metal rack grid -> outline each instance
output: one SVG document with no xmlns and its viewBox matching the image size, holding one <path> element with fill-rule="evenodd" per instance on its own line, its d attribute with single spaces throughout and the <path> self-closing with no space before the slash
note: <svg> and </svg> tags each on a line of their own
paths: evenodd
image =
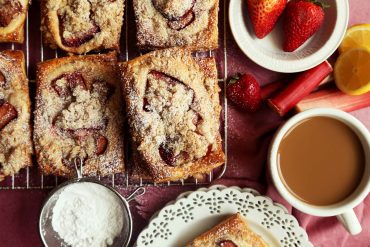
<svg viewBox="0 0 370 247">
<path fill-rule="evenodd" d="M 224 18 L 220 18 L 220 28 L 223 32 L 223 35 L 219 50 L 222 52 L 224 62 L 223 67 L 223 78 L 218 79 L 221 89 L 222 87 L 221 102 L 223 104 L 222 119 L 224 120 L 221 125 L 223 128 L 223 143 L 225 155 L 225 164 L 216 171 L 211 172 L 201 179 L 194 178 L 172 182 L 157 184 L 146 180 L 142 178 L 136 179 L 132 181 L 128 173 L 127 168 L 124 174 L 117 174 L 106 177 L 102 177 L 98 176 L 97 179 L 116 188 L 121 188 L 133 186 L 142 186 L 157 185 L 162 186 L 183 185 L 206 185 L 217 179 L 221 178 L 225 173 L 227 166 L 227 100 L 224 94 L 226 89 L 227 69 L 226 34 L 227 22 L 226 20 L 227 0 L 220 0 L 220 14 Z M 21 170 L 18 174 L 8 177 L 0 183 L 0 190 L 29 189 L 52 189 L 67 179 L 55 176 L 45 176 L 38 171 L 36 162 L 34 158 L 34 165 Z M 30 68 L 35 69 L 37 63 L 30 63 L 31 58 L 30 33 L 30 25 L 35 25 L 39 28 L 40 18 L 38 13 L 40 12 L 39 5 L 40 0 L 32 1 L 25 23 L 25 42 L 22 44 L 11 43 L 5 44 L 0 44 L 0 50 L 10 49 L 15 50 L 22 50 L 25 54 L 27 77 L 28 75 L 31 91 L 35 83 L 35 71 L 31 71 Z M 131 0 L 126 0 L 123 30 L 121 40 L 121 60 L 126 61 L 130 60 L 129 47 L 130 43 L 129 36 L 129 7 L 131 4 Z M 32 39 L 33 43 L 40 43 L 37 49 L 32 48 L 32 52 L 38 50 L 40 61 L 66 56 L 64 52 L 60 50 L 53 50 L 43 46 L 41 32 L 36 35 L 32 33 Z M 195 56 L 210 57 L 214 57 L 214 51 L 195 53 Z M 128 156 L 128 149 L 126 144 L 126 157 Z M 141 55 L 140 51 L 136 50 L 135 52 Z M 128 163 L 126 158 L 126 167 Z M 35 39 L 40 39 L 35 42 Z"/>
</svg>

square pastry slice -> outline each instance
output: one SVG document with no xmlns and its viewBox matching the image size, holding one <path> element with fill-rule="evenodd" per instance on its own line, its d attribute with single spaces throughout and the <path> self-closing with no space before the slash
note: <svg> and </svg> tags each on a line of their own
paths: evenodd
<svg viewBox="0 0 370 247">
<path fill-rule="evenodd" d="M 25 71 L 25 62 L 23 53 L 20 51 L 4 51 L 0 53 L 0 181 L 7 176 L 16 174 L 20 169 L 31 165 L 32 146 L 31 137 L 30 116 L 31 110 L 28 83 Z"/>
<path fill-rule="evenodd" d="M 155 182 L 173 181 L 208 172 L 224 163 L 224 157 L 219 130 L 220 122 L 219 86 L 218 86 L 216 65 L 213 58 L 198 59 L 193 57 L 190 50 L 179 48 L 172 49 L 160 50 L 149 53 L 121 65 L 123 74 L 124 90 L 131 134 L 134 144 L 137 148 L 137 152 L 133 152 L 140 156 L 133 159 L 142 161 L 150 173 Z"/>
<path fill-rule="evenodd" d="M 252 231 L 243 217 L 238 213 L 231 216 L 225 220 L 208 231 L 199 236 L 186 246 L 188 247 L 268 247 L 268 246 L 261 237 Z"/>
<path fill-rule="evenodd" d="M 117 73 L 116 53 L 111 53 L 106 55 L 74 56 L 51 60 L 39 64 L 37 70 L 37 88 L 35 118 L 34 140 L 38 163 L 45 174 L 54 174 L 64 176 L 75 175 L 74 160 L 83 160 L 83 173 L 87 175 L 108 175 L 124 171 L 124 148 L 122 128 L 123 122 L 122 104 L 119 77 Z"/>
<path fill-rule="evenodd" d="M 0 42 L 10 42 L 23 43 L 24 39 L 24 25 L 27 14 L 29 0 L 0 0 Z"/>
<path fill-rule="evenodd" d="M 124 0 L 41 0 L 41 28 L 43 35 L 43 39 L 44 43 L 49 45 L 53 49 L 59 48 L 71 53 L 83 54 L 93 50 L 97 50 L 110 49 L 119 50 L 119 43 L 124 11 Z"/>
<path fill-rule="evenodd" d="M 137 44 L 142 49 L 148 49 L 167 48 L 177 46 L 188 46 L 195 50 L 209 50 L 218 48 L 218 18 L 219 0 L 133 0 L 134 10 L 136 19 L 137 33 Z"/>
</svg>

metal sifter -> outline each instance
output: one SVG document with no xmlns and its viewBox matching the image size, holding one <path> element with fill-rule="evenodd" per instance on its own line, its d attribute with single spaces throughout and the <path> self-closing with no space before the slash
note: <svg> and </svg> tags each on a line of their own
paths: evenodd
<svg viewBox="0 0 370 247">
<path fill-rule="evenodd" d="M 126 198 L 122 196 L 113 188 L 104 184 L 99 181 L 95 179 L 82 176 L 83 172 L 82 170 L 83 164 L 82 160 L 76 158 L 73 162 L 75 166 L 77 174 L 77 178 L 72 179 L 61 184 L 51 191 L 51 192 L 45 201 L 42 208 L 39 219 L 39 230 L 40 236 L 44 246 L 68 246 L 58 235 L 54 230 L 52 226 L 52 220 L 53 210 L 61 192 L 69 186 L 76 183 L 92 183 L 100 185 L 114 193 L 120 201 L 123 217 L 123 221 L 124 223 L 120 234 L 114 239 L 114 243 L 109 246 L 116 247 L 121 247 L 128 246 L 131 238 L 132 232 L 132 227 L 133 223 L 129 206 L 129 202 L 137 196 L 143 195 L 145 192 L 145 188 L 141 187 L 137 188 L 133 193 Z"/>
</svg>

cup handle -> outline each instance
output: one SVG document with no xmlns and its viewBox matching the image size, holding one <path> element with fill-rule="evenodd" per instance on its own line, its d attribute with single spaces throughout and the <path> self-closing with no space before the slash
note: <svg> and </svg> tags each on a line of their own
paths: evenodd
<svg viewBox="0 0 370 247">
<path fill-rule="evenodd" d="M 353 209 L 352 209 L 348 211 L 347 211 L 340 215 L 336 216 L 337 218 L 343 225 L 350 234 L 354 235 L 359 234 L 362 230 L 361 224 L 360 223 Z"/>
</svg>

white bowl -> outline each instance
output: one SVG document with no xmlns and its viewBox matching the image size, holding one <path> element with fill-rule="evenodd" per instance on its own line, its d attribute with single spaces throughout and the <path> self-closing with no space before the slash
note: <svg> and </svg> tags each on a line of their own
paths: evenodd
<svg viewBox="0 0 370 247">
<path fill-rule="evenodd" d="M 230 0 L 229 11 L 229 21 L 233 35 L 240 49 L 253 61 L 261 66 L 273 71 L 287 73 L 299 72 L 307 70 L 319 64 L 333 54 L 342 40 L 347 28 L 349 15 L 349 5 L 347 0 L 321 0 L 321 2 L 331 5 L 325 9 L 325 19 L 324 23 L 317 33 L 307 41 L 299 48 L 293 52 L 285 52 L 282 50 L 283 34 L 281 18 L 271 33 L 262 39 L 258 39 L 255 35 L 247 11 L 246 0 Z"/>
</svg>

